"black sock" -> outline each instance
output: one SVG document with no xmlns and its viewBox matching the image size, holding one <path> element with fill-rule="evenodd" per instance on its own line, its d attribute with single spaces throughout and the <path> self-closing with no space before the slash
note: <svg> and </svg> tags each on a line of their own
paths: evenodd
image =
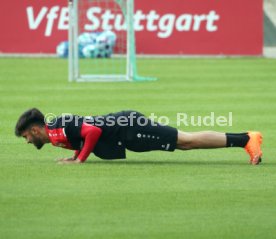
<svg viewBox="0 0 276 239">
<path fill-rule="evenodd" d="M 249 141 L 249 137 L 247 133 L 226 133 L 226 147 L 245 147 L 248 141 Z"/>
</svg>

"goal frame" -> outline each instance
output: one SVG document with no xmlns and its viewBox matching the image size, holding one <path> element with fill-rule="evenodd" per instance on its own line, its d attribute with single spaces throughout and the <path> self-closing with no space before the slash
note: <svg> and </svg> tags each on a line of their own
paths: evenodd
<svg viewBox="0 0 276 239">
<path fill-rule="evenodd" d="M 143 77 L 137 76 L 136 59 L 135 34 L 135 31 L 133 26 L 134 0 L 127 0 L 126 12 L 123 13 L 125 18 L 126 24 L 126 35 L 127 39 L 126 44 L 126 69 L 125 74 L 103 74 L 99 75 L 87 74 L 81 74 L 79 68 L 78 38 L 78 0 L 68 0 L 69 18 L 69 25 L 68 36 L 69 42 L 68 65 L 68 78 L 69 82 L 108 82 L 129 81 L 148 80 L 152 80 L 153 78 Z M 114 0 L 119 4 L 121 0 Z M 114 54 L 112 57 L 116 57 Z"/>
</svg>

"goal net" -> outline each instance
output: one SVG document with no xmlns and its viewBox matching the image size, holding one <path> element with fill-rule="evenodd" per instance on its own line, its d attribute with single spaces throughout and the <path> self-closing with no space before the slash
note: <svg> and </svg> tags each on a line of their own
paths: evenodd
<svg viewBox="0 0 276 239">
<path fill-rule="evenodd" d="M 120 81 L 143 80 L 148 80 L 151 78 L 139 77 L 137 74 L 136 63 L 135 40 L 133 10 L 134 12 L 133 0 L 69 0 L 69 81 Z"/>
</svg>

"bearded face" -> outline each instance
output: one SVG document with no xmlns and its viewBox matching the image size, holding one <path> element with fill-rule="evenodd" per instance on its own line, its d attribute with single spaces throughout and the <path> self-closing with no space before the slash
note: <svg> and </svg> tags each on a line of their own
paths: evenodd
<svg viewBox="0 0 276 239">
<path fill-rule="evenodd" d="M 33 130 L 26 130 L 26 131 L 22 133 L 22 137 L 24 137 L 25 138 L 27 143 L 30 143 L 34 145 L 37 149 L 41 149 L 43 147 L 44 143 L 40 136 L 38 136 L 40 135 L 33 132 L 31 131 Z"/>
</svg>

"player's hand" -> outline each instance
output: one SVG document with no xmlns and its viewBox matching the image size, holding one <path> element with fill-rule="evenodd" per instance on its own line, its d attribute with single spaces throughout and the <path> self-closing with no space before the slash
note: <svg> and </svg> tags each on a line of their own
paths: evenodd
<svg viewBox="0 0 276 239">
<path fill-rule="evenodd" d="M 59 162 L 68 161 L 72 161 L 76 159 L 74 157 L 70 157 L 68 158 L 63 158 L 56 160 Z"/>
</svg>

